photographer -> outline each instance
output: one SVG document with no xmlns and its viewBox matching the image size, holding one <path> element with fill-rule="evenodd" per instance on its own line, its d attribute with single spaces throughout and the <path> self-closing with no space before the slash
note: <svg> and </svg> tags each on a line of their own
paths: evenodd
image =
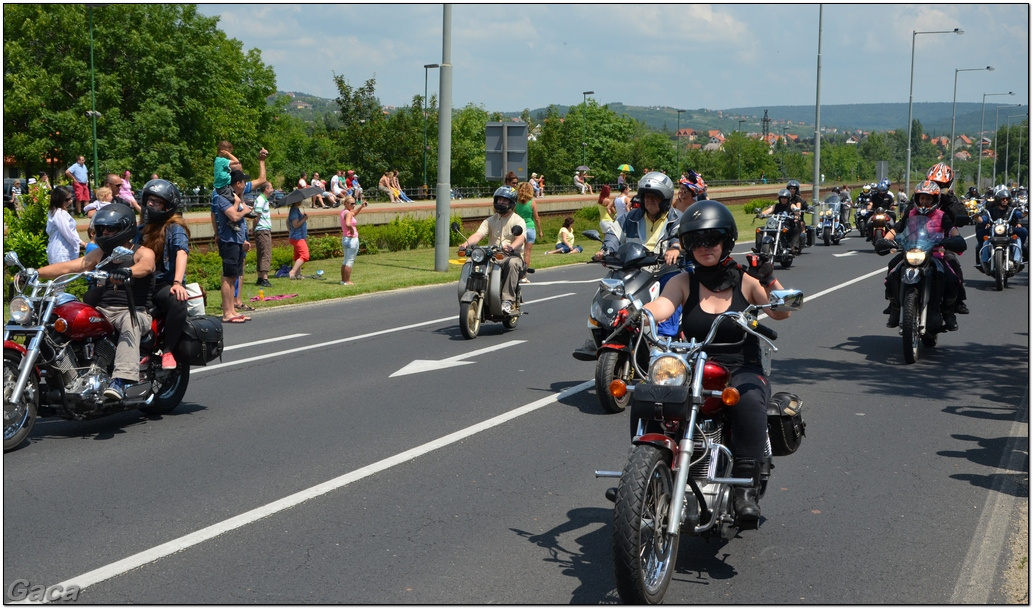
<svg viewBox="0 0 1033 609">
<path fill-rule="evenodd" d="M 342 231 L 342 244 L 344 255 L 342 260 L 340 285 L 353 285 L 350 279 L 353 265 L 359 248 L 356 215 L 369 204 L 364 201 L 360 206 L 356 207 L 356 201 L 354 197 L 349 196 L 344 199 L 344 208 L 340 215 L 340 219 Z"/>
</svg>

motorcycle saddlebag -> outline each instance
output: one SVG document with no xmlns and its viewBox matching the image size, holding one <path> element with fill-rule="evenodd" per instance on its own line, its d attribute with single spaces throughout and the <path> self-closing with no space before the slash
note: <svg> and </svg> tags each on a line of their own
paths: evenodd
<svg viewBox="0 0 1033 609">
<path fill-rule="evenodd" d="M 779 392 L 772 395 L 768 405 L 768 430 L 773 456 L 784 456 L 792 454 L 798 449 L 805 434 L 805 424 L 802 418 L 802 401 L 797 395 L 786 392 Z"/>
<path fill-rule="evenodd" d="M 174 355 L 178 361 L 187 363 L 193 366 L 204 365 L 221 356 L 224 346 L 222 319 L 216 316 L 193 316 L 187 318 L 180 341 L 176 347 Z"/>
</svg>

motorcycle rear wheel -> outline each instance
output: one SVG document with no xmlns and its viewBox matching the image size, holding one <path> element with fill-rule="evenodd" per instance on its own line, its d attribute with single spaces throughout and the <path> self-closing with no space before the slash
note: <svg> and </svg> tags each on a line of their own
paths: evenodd
<svg viewBox="0 0 1033 609">
<path fill-rule="evenodd" d="M 614 512 L 613 542 L 614 573 L 619 596 L 623 602 L 629 604 L 657 604 L 662 602 L 674 571 L 680 537 L 666 532 L 673 487 L 673 477 L 668 461 L 669 453 L 651 445 L 640 445 L 635 447 L 623 472 L 617 490 Z"/>
<path fill-rule="evenodd" d="M 902 305 L 903 318 L 901 323 L 902 331 L 904 359 L 907 364 L 914 364 L 918 359 L 918 355 L 920 339 L 918 324 L 919 323 L 918 316 L 919 312 L 918 307 L 918 294 L 916 290 L 909 290 L 904 297 Z"/>
<path fill-rule="evenodd" d="M 481 322 L 479 314 L 479 306 L 480 302 L 479 298 L 474 298 L 470 303 L 465 302 L 460 304 L 460 314 L 459 318 L 461 331 L 464 338 L 469 339 L 477 338 Z"/>
<path fill-rule="evenodd" d="M 630 401 L 630 393 L 625 394 L 624 398 L 618 399 L 609 393 L 609 386 L 612 381 L 622 379 L 627 382 L 631 380 L 632 366 L 629 353 L 625 352 L 607 350 L 602 352 L 598 358 L 595 373 L 595 381 L 597 397 L 604 410 L 610 413 L 619 413 L 624 411 Z"/>
<path fill-rule="evenodd" d="M 163 415 L 173 411 L 182 401 L 188 388 L 190 373 L 190 365 L 185 362 L 179 362 L 176 369 L 169 374 L 159 388 L 151 405 L 139 408 L 141 412 L 151 416 Z"/>
<path fill-rule="evenodd" d="M 37 374 L 31 372 L 19 404 L 15 405 L 8 404 L 8 396 L 13 390 L 18 378 L 19 370 L 23 355 L 14 349 L 4 349 L 3 383 L 4 395 L 4 453 L 20 446 L 28 437 L 37 419 L 39 392 Z M 12 422 L 8 423 L 8 411 L 9 407 L 11 414 L 10 418 Z"/>
<path fill-rule="evenodd" d="M 995 287 L 997 291 L 1002 291 L 1007 285 L 1007 279 L 1005 267 L 1006 263 L 1003 250 L 997 249 L 994 253 L 995 283 Z"/>
</svg>

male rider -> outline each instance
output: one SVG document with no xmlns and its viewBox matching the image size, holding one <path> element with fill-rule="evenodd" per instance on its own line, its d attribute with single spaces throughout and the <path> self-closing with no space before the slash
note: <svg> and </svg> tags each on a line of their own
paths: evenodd
<svg viewBox="0 0 1033 609">
<path fill-rule="evenodd" d="M 479 243 L 485 236 L 489 236 L 489 244 L 500 247 L 508 254 L 502 262 L 501 288 L 502 308 L 503 313 L 508 314 L 512 311 L 519 279 L 524 270 L 523 251 L 525 241 L 526 225 L 524 219 L 514 212 L 518 194 L 514 188 L 503 185 L 494 192 L 493 205 L 496 213 L 483 221 L 477 231 L 457 247 L 461 255 L 472 245 Z M 518 226 L 521 230 L 513 233 Z"/>
<path fill-rule="evenodd" d="M 1020 209 L 1011 207 L 1010 202 L 1011 194 L 1006 185 L 998 185 L 995 190 L 993 205 L 988 204 L 978 218 L 976 224 L 976 236 L 977 248 L 982 246 L 984 237 L 988 236 L 992 223 L 996 220 L 1002 218 L 1007 219 L 1014 232 L 1018 236 L 1023 252 L 1023 259 L 1028 261 L 1028 231 L 1021 223 L 1022 218 Z M 977 268 L 982 269 L 977 263 Z"/>
<path fill-rule="evenodd" d="M 110 271 L 105 283 L 97 289 L 99 300 L 96 307 L 119 332 L 112 379 L 104 392 L 105 399 L 124 400 L 126 387 L 139 382 L 140 334 L 151 326 L 150 308 L 154 282 L 155 258 L 152 249 L 132 244 L 137 231 L 134 211 L 123 203 L 113 203 L 98 211 L 92 220 L 96 233 L 95 241 L 99 247 L 81 258 L 45 266 L 38 270 L 39 278 L 54 279 L 63 274 L 95 270 L 102 260 L 109 256 L 118 245 L 133 249 L 132 261 L 109 264 L 99 270 Z M 129 309 L 130 302 L 135 308 L 134 312 Z"/>
<path fill-rule="evenodd" d="M 799 254 L 801 249 L 800 237 L 801 235 L 799 219 L 800 213 L 800 208 L 798 203 L 792 201 L 792 195 L 788 189 L 781 189 L 778 194 L 778 202 L 762 211 L 761 215 L 769 215 L 773 213 L 789 213 L 793 219 L 789 221 L 789 229 L 788 240 L 794 254 Z M 759 251 L 755 246 L 754 251 L 759 253 Z"/>
</svg>

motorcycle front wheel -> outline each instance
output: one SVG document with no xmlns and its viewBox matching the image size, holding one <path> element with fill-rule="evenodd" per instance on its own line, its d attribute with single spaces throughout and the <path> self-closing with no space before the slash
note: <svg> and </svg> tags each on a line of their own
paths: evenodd
<svg viewBox="0 0 1033 609">
<path fill-rule="evenodd" d="M 918 327 L 919 319 L 918 296 L 917 290 L 912 289 L 905 294 L 902 305 L 903 318 L 901 323 L 902 331 L 904 359 L 907 364 L 914 364 L 918 359 L 919 344 L 921 340 Z"/>
<path fill-rule="evenodd" d="M 830 246 L 831 242 L 832 232 L 830 227 L 826 226 L 823 230 L 822 235 L 823 242 L 825 246 Z"/>
<path fill-rule="evenodd" d="M 18 404 L 11 404 L 8 398 L 16 385 L 23 356 L 20 352 L 13 349 L 4 349 L 3 383 L 4 397 L 4 453 L 20 446 L 28 437 L 37 419 L 39 394 L 38 385 L 39 381 L 35 372 L 31 372 Z"/>
<path fill-rule="evenodd" d="M 151 405 L 142 407 L 138 410 L 152 416 L 167 414 L 176 408 L 182 401 L 188 388 L 190 373 L 190 365 L 185 362 L 179 362 L 176 369 L 168 372 L 159 385 Z"/>
<path fill-rule="evenodd" d="M 469 339 L 477 338 L 481 322 L 480 317 L 480 302 L 479 298 L 475 298 L 470 302 L 465 302 L 460 304 L 460 314 L 459 318 L 461 331 L 464 338 Z"/>
<path fill-rule="evenodd" d="M 611 382 L 620 379 L 630 381 L 632 367 L 630 355 L 626 352 L 608 350 L 601 353 L 598 358 L 595 373 L 595 381 L 597 397 L 604 410 L 610 413 L 619 413 L 625 410 L 630 400 L 630 393 L 625 394 L 623 398 L 617 399 L 610 393 L 609 388 Z"/>
<path fill-rule="evenodd" d="M 1006 263 L 1003 250 L 997 249 L 994 253 L 995 283 L 995 287 L 997 291 L 1003 291 L 1007 284 L 1007 279 L 1005 267 Z"/>
<path fill-rule="evenodd" d="M 670 535 L 666 532 L 673 489 L 673 476 L 668 462 L 669 453 L 651 445 L 640 445 L 635 447 L 622 474 L 617 491 L 614 511 L 613 540 L 614 571 L 617 589 L 621 600 L 628 604 L 657 604 L 662 602 L 674 571 L 679 542 L 679 534 Z"/>
</svg>

